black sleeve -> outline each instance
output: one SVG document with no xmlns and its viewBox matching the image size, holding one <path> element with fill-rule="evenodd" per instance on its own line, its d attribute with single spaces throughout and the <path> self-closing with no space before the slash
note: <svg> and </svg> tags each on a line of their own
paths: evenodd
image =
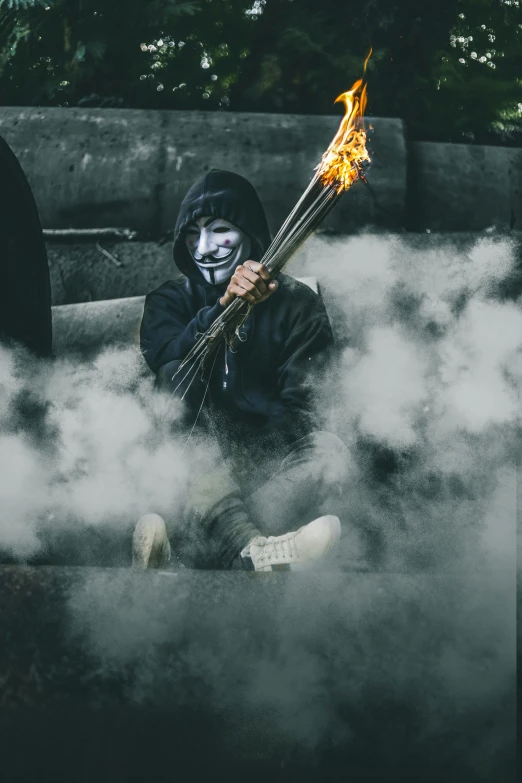
<svg viewBox="0 0 522 783">
<path fill-rule="evenodd" d="M 323 302 L 317 294 L 307 302 L 307 307 L 300 307 L 291 320 L 278 367 L 278 384 L 280 395 L 280 404 L 271 424 L 287 439 L 295 440 L 318 428 L 318 421 L 315 406 L 315 396 L 317 381 L 321 378 L 333 345 L 333 336 L 331 326 Z"/>
<path fill-rule="evenodd" d="M 202 307 L 194 317 L 188 312 L 187 305 L 182 293 L 174 288 L 160 288 L 146 297 L 143 317 L 140 332 L 140 343 L 142 352 L 147 363 L 153 372 L 157 373 L 161 367 L 171 362 L 183 360 L 195 344 L 200 335 L 207 331 L 213 322 L 224 311 L 218 299 L 216 305 Z"/>
</svg>

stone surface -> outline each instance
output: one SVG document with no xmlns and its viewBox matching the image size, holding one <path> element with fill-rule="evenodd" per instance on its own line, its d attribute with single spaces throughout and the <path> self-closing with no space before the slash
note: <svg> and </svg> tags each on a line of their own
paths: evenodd
<svg viewBox="0 0 522 783">
<path fill-rule="evenodd" d="M 494 227 L 498 229 L 520 229 L 522 225 L 522 149 L 485 146 L 419 142 L 412 144 L 410 162 L 411 175 L 409 196 L 410 208 L 410 224 L 418 230 L 430 229 L 436 231 L 473 231 Z"/>
<path fill-rule="evenodd" d="M 47 243 L 53 305 L 69 304 L 143 295 L 152 290 L 167 280 L 179 278 L 179 273 L 173 262 L 171 242 L 160 243 L 154 242 L 114 242 L 102 241 L 98 244 L 112 256 L 112 261 L 97 248 L 96 243 Z"/>
<path fill-rule="evenodd" d="M 124 111 L 108 110 L 12 107 L 0 110 L 0 133 L 12 147 L 28 178 L 38 206 L 43 228 L 124 226 L 159 234 L 164 160 L 161 113 L 129 109 Z"/>
<path fill-rule="evenodd" d="M 0 113 L 0 131 L 18 156 L 33 189 L 44 228 L 124 226 L 157 239 L 172 230 L 181 199 L 196 177 L 213 167 L 231 168 L 252 180 L 265 204 L 272 230 L 276 230 L 300 196 L 338 126 L 340 116 L 310 116 L 213 112 L 3 107 Z M 341 200 L 324 224 L 326 228 L 349 232 L 368 225 L 394 229 L 458 231 L 476 231 L 491 226 L 520 229 L 522 217 L 522 149 L 421 142 L 408 145 L 403 120 L 391 118 L 367 118 L 374 129 L 370 137 L 373 163 L 369 176 L 371 190 L 359 182 Z"/>
<path fill-rule="evenodd" d="M 110 345 L 139 345 L 139 329 L 143 313 L 144 297 L 129 297 L 123 298 L 53 307 L 53 350 L 56 356 L 71 352 L 80 352 L 95 351 Z"/>
<path fill-rule="evenodd" d="M 315 167 L 338 128 L 340 116 L 312 116 L 230 113 L 168 112 L 166 130 L 165 229 L 172 227 L 182 198 L 194 180 L 213 167 L 234 170 L 250 179 L 258 191 L 273 231 L 277 230 L 309 183 Z M 371 185 L 387 212 L 377 208 L 369 191 L 360 182 L 345 194 L 323 225 L 341 231 L 352 231 L 362 225 L 400 226 L 404 219 L 406 191 L 406 145 L 403 121 L 395 119 L 371 118 L 367 122 L 375 127 L 371 139 L 373 162 L 371 173 Z"/>
<path fill-rule="evenodd" d="M 6 107 L 0 113 L 0 132 L 12 147 L 27 175 L 39 207 L 44 228 L 123 226 L 139 230 L 156 238 L 173 228 L 181 199 L 196 178 L 213 167 L 229 168 L 251 179 L 266 207 L 272 230 L 277 229 L 294 205 L 308 183 L 317 164 L 339 125 L 340 116 L 304 116 L 213 112 L 32 108 Z M 348 232 L 358 226 L 372 224 L 395 227 L 403 224 L 406 195 L 406 146 L 403 121 L 396 119 L 372 118 L 374 159 L 371 180 L 381 206 L 377 208 L 368 190 L 360 183 L 344 196 L 325 224 Z"/>
<path fill-rule="evenodd" d="M 4 772 L 12 762 L 18 775 L 7 780 L 146 780 L 201 779 L 298 780 L 407 780 L 512 783 L 515 734 L 515 622 L 513 585 L 503 574 L 413 575 L 324 573 L 312 575 L 205 572 L 137 573 L 127 569 L 0 567 L 0 643 L 2 762 Z M 81 767 L 81 778 L 71 771 Z"/>
</svg>

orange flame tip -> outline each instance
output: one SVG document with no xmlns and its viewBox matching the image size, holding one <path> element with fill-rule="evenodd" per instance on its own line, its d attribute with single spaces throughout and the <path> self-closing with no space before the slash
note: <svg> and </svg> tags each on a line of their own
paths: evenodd
<svg viewBox="0 0 522 783">
<path fill-rule="evenodd" d="M 367 86 L 363 77 L 355 82 L 351 89 L 337 97 L 335 103 L 344 101 L 346 110 L 336 134 L 322 158 L 321 162 L 317 168 L 317 176 L 324 185 L 332 186 L 339 192 L 346 190 L 357 180 L 364 177 L 362 171 L 372 162 L 366 146 L 366 131 L 364 123 L 364 114 L 367 103 Z M 366 67 L 372 53 L 371 49 L 364 63 L 363 75 L 366 71 Z"/>
</svg>

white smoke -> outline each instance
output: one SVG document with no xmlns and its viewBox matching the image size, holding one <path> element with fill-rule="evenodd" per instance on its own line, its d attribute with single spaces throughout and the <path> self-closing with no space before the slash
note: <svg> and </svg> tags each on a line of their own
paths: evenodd
<svg viewBox="0 0 522 783">
<path fill-rule="evenodd" d="M 349 348 L 343 353 L 342 372 L 344 379 L 345 409 L 357 423 L 361 433 L 372 436 L 379 441 L 398 448 L 412 446 L 417 440 L 415 423 L 422 405 L 427 400 L 427 362 L 418 349 L 398 327 L 391 326 L 375 326 L 368 330 L 364 349 L 356 352 Z"/>
<path fill-rule="evenodd" d="M 522 310 L 519 302 L 503 301 L 496 295 L 497 285 L 509 276 L 515 263 L 515 245 L 507 239 L 481 238 L 467 248 L 403 237 L 363 235 L 347 239 L 312 238 L 290 269 L 293 274 L 317 276 L 341 348 L 338 364 L 322 385 L 323 405 L 329 428 L 341 436 L 356 455 L 360 439 L 414 459 L 394 477 L 393 498 L 397 524 L 392 524 L 382 502 L 384 492 L 364 476 L 369 466 L 361 462 L 363 481 L 354 487 L 349 503 L 381 528 L 391 550 L 439 547 L 446 556 L 450 531 L 451 547 L 470 532 L 486 531 L 487 501 L 516 462 L 516 431 L 520 423 L 520 383 L 522 376 Z M 56 361 L 36 363 L 24 354 L 0 350 L 0 455 L 3 466 L 0 479 L 0 549 L 23 559 L 39 551 L 41 527 L 128 525 L 150 510 L 175 517 L 187 478 L 187 460 L 180 440 L 170 436 L 161 424 L 161 402 L 153 392 L 152 380 L 136 348 L 105 350 L 92 362 L 57 357 Z M 22 424 L 20 404 L 26 397 L 45 409 L 45 431 L 37 435 Z M 510 529 L 514 523 L 506 508 L 500 524 Z M 404 562 L 396 551 L 390 563 Z"/>
<path fill-rule="evenodd" d="M 510 751 L 515 652 L 516 466 L 519 454 L 522 312 L 519 302 L 501 300 L 497 288 L 511 273 L 516 256 L 508 240 L 480 240 L 465 253 L 456 245 L 434 248 L 411 238 L 363 236 L 347 240 L 313 239 L 290 271 L 318 278 L 339 345 L 339 358 L 321 384 L 321 402 L 329 428 L 348 444 L 355 464 L 354 481 L 346 497 L 346 525 L 357 527 L 383 555 L 376 567 L 399 574 L 315 574 L 282 580 L 251 580 L 247 574 L 141 574 L 128 579 L 114 571 L 86 571 L 68 597 L 71 629 L 84 640 L 98 671 L 130 677 L 126 692 L 129 702 L 182 709 L 185 702 L 220 716 L 221 742 L 236 758 L 286 758 L 287 747 L 308 753 L 328 742 L 356 755 L 360 738 L 370 736 L 371 748 L 397 744 L 397 760 L 435 739 L 433 760 L 440 750 L 487 781 L 500 755 Z M 4 350 L 0 353 L 0 509 L 0 549 L 22 559 L 39 552 L 42 526 L 126 529 L 144 511 L 174 514 L 188 477 L 187 451 L 161 424 L 162 403 L 153 393 L 152 380 L 135 348 L 106 350 L 92 363 L 68 359 L 39 364 Z M 368 456 L 367 445 L 395 456 L 396 466 L 390 474 L 379 475 Z M 45 410 L 45 427 L 32 431 L 20 411 L 29 401 Z M 342 540 L 344 564 L 350 566 L 354 536 L 350 528 Z M 401 571 L 434 570 L 437 578 L 411 577 Z M 460 749 L 464 723 L 467 727 L 473 753 Z M 447 570 L 458 574 L 438 579 Z"/>
<path fill-rule="evenodd" d="M 0 483 L 1 508 L 0 549 L 22 559 L 38 552 L 41 545 L 37 532 L 43 528 L 65 529 L 78 523 L 85 526 L 130 525 L 142 514 L 153 510 L 168 516 L 177 512 L 182 490 L 187 478 L 182 444 L 169 437 L 162 420 L 164 404 L 153 392 L 153 383 L 136 348 L 107 350 L 91 363 L 68 359 L 39 363 L 22 353 L 14 354 L 4 349 L 0 355 L 3 418 L 0 445 L 2 468 Z M 21 427 L 17 401 L 29 395 L 45 412 L 45 433 L 36 439 L 30 427 Z M 175 418 L 181 407 L 175 403 L 170 405 L 170 414 Z"/>
<path fill-rule="evenodd" d="M 522 310 L 520 301 L 501 300 L 498 286 L 511 275 L 516 263 L 516 244 L 510 239 L 483 237 L 472 243 L 451 243 L 448 238 L 365 236 L 348 239 L 312 239 L 291 271 L 317 276 L 334 323 L 334 330 L 343 350 L 337 370 L 322 386 L 323 403 L 329 408 L 329 427 L 352 445 L 365 441 L 394 452 L 401 463 L 388 489 L 365 485 L 353 488 L 351 504 L 380 528 L 387 542 L 389 567 L 403 567 L 416 554 L 441 566 L 454 562 L 453 555 L 478 562 L 491 545 L 491 530 L 488 526 L 488 500 L 503 488 L 504 504 L 495 525 L 505 547 L 514 547 L 515 519 L 506 475 L 514 475 L 518 453 L 517 438 L 521 421 L 520 384 L 522 377 Z"/>
</svg>

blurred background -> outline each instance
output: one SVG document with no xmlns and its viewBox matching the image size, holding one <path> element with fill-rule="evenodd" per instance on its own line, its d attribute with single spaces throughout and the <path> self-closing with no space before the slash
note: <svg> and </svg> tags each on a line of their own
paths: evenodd
<svg viewBox="0 0 522 783">
<path fill-rule="evenodd" d="M 368 67 L 369 115 L 403 118 L 413 140 L 508 145 L 522 145 L 522 9 L 519 0 L 388 0 L 215 0 L 35 0 L 1 0 L 0 5 L 0 103 L 4 105 L 179 109 L 317 114 L 333 113 L 334 97 L 348 88 L 358 73 L 371 44 L 374 52 Z"/>
</svg>

